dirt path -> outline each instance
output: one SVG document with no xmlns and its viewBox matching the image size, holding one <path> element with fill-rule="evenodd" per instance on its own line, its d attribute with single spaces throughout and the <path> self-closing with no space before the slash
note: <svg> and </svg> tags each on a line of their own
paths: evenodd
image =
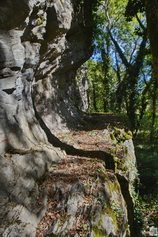
<svg viewBox="0 0 158 237">
<path fill-rule="evenodd" d="M 72 186 L 78 184 L 81 189 L 81 193 L 85 193 L 81 203 L 79 204 L 81 208 L 77 210 L 75 214 L 75 220 L 66 236 L 70 236 L 74 233 L 78 233 L 78 236 L 87 236 L 88 230 L 88 219 L 89 213 L 88 209 L 83 213 L 81 215 L 81 210 L 86 203 L 88 203 L 87 207 L 94 205 L 94 200 L 97 196 L 95 192 L 97 192 L 96 181 L 97 178 L 103 178 L 105 171 L 110 180 L 115 179 L 114 174 L 114 166 L 112 154 L 113 150 L 115 150 L 115 144 L 111 138 L 113 132 L 112 128 L 116 126 L 122 128 L 128 123 L 123 117 L 112 114 L 96 114 L 92 115 L 86 115 L 85 119 L 86 123 L 80 130 L 72 131 L 68 133 L 62 133 L 58 134 L 57 138 L 70 149 L 72 154 L 66 154 L 60 164 L 53 166 L 51 172 L 47 174 L 41 182 L 40 186 L 41 194 L 38 198 L 39 207 L 43 198 L 43 190 L 46 190 L 48 201 L 48 208 L 46 214 L 38 226 L 36 236 L 39 237 L 47 236 L 49 234 L 49 230 L 52 225 L 62 219 L 67 218 L 66 214 L 65 205 L 61 205 L 62 199 L 62 195 L 69 197 L 72 193 Z M 116 156 L 120 159 L 124 156 L 124 152 L 121 145 L 118 145 Z M 101 199 L 95 205 L 102 206 Z M 85 188 L 87 184 L 89 188 L 82 190 L 82 184 Z"/>
</svg>

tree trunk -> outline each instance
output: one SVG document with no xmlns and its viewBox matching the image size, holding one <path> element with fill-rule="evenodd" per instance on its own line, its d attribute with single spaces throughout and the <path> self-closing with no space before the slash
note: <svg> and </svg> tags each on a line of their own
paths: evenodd
<svg viewBox="0 0 158 237">
<path fill-rule="evenodd" d="M 157 44 L 158 34 L 158 1 L 156 0 L 147 0 L 145 1 L 146 7 L 147 25 L 148 29 L 148 33 L 150 41 L 151 46 L 151 50 L 153 57 L 154 63 L 154 67 L 156 79 L 158 82 L 158 48 Z"/>
<path fill-rule="evenodd" d="M 152 100 L 152 117 L 151 124 L 150 137 L 150 141 L 153 141 L 154 137 L 155 127 L 156 113 L 156 103 L 157 97 L 156 99 L 157 95 L 157 81 L 155 80 L 153 93 Z"/>
<path fill-rule="evenodd" d="M 95 82 L 92 82 L 93 92 L 93 107 L 96 113 L 97 112 L 98 112 L 97 108 L 96 97 L 96 93 Z"/>
</svg>

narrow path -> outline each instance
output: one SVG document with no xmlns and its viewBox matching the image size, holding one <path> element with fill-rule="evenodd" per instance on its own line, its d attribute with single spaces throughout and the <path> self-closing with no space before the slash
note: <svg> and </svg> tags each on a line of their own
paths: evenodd
<svg viewBox="0 0 158 237">
<path fill-rule="evenodd" d="M 39 237 L 48 236 L 52 233 L 50 228 L 57 228 L 57 223 L 63 220 L 63 224 L 68 219 L 67 212 L 73 216 L 73 210 L 67 210 L 68 201 L 74 191 L 82 194 L 83 198 L 75 199 L 79 202 L 79 206 L 74 213 L 75 219 L 71 220 L 71 223 L 65 224 L 68 231 L 66 236 L 74 236 L 77 232 L 78 236 L 87 236 L 89 229 L 89 213 L 92 212 L 92 207 L 103 209 L 103 204 L 98 195 L 103 192 L 103 187 L 97 187 L 96 180 L 104 179 L 106 174 L 113 183 L 115 179 L 114 170 L 115 166 L 112 153 L 115 148 L 115 144 L 111 138 L 112 128 L 116 126 L 122 128 L 126 123 L 123 117 L 112 114 L 95 114 L 93 115 L 86 115 L 85 120 L 88 124 L 83 126 L 80 130 L 72 131 L 68 133 L 61 133 L 57 135 L 56 141 L 61 141 L 56 145 L 60 145 L 66 152 L 65 156 L 58 165 L 52 166 L 51 172 L 41 179 L 41 183 L 39 182 L 41 193 L 38 198 L 39 205 L 41 205 L 41 201 L 43 198 L 43 190 L 46 190 L 48 201 L 48 206 L 46 214 L 38 226 L 36 236 Z M 124 152 L 121 145 L 118 145 L 116 154 L 119 159 L 122 159 Z M 120 223 L 121 225 L 122 221 L 120 217 Z M 87 204 L 87 209 L 84 208 Z"/>
</svg>

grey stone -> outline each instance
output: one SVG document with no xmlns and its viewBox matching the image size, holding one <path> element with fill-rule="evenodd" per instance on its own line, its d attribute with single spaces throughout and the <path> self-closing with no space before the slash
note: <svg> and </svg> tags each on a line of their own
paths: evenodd
<svg viewBox="0 0 158 237">
<path fill-rule="evenodd" d="M 29 237 L 27 236 L 31 237 L 35 237 L 35 229 L 32 225 L 20 224 L 12 224 L 14 225 L 10 225 L 10 227 L 6 229 L 4 233 L 3 232 L 2 237 Z"/>
</svg>

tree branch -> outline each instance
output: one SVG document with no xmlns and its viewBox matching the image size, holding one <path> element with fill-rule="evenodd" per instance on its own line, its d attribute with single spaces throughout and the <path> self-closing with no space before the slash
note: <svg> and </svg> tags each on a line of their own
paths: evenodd
<svg viewBox="0 0 158 237">
<path fill-rule="evenodd" d="M 107 30 L 110 36 L 111 40 L 112 40 L 119 55 L 121 59 L 123 64 L 124 64 L 127 69 L 130 65 L 123 52 L 122 51 L 122 50 L 117 42 L 113 37 L 111 32 L 109 28 L 107 26 Z"/>
</svg>

